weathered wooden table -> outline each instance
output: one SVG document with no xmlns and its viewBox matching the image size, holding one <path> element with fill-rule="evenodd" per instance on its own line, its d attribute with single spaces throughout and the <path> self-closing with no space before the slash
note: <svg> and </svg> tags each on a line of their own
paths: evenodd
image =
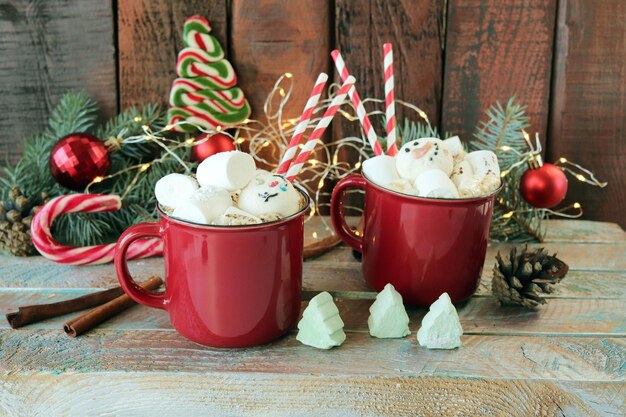
<svg viewBox="0 0 626 417">
<path fill-rule="evenodd" d="M 496 250 L 510 248 L 509 244 L 490 245 L 479 292 L 458 311 L 465 331 L 462 348 L 452 351 L 432 351 L 418 346 L 415 336 L 425 309 L 409 309 L 412 334 L 405 339 L 385 340 L 370 338 L 367 329 L 368 308 L 374 295 L 361 280 L 358 263 L 345 246 L 305 263 L 304 286 L 306 291 L 330 290 L 340 299 L 337 303 L 346 327 L 347 339 L 343 346 L 327 352 L 299 344 L 293 331 L 281 339 L 264 346 L 235 350 L 221 350 L 196 345 L 173 331 L 164 312 L 138 305 L 77 339 L 68 338 L 60 328 L 67 316 L 12 331 L 4 320 L 0 325 L 0 415 L 20 416 L 93 415 L 178 415 L 365 416 L 394 415 L 566 415 L 626 415 L 625 363 L 626 355 L 626 233 L 614 224 L 577 221 L 552 221 L 545 246 L 570 264 L 570 272 L 540 311 L 531 312 L 516 308 L 500 308 L 490 293 L 490 275 Z M 27 259 L 0 257 L 0 312 L 4 314 L 20 305 L 53 302 L 117 284 L 112 266 L 72 267 L 57 265 L 38 257 Z M 133 271 L 139 279 L 163 272 L 161 259 L 133 262 Z"/>
</svg>

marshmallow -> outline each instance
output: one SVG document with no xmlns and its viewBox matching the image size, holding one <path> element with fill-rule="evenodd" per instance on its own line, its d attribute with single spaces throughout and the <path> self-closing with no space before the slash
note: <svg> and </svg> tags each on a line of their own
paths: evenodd
<svg viewBox="0 0 626 417">
<path fill-rule="evenodd" d="M 197 191 L 199 187 L 197 181 L 191 177 L 181 174 L 173 173 L 160 178 L 155 185 L 155 195 L 158 202 L 165 210 L 171 210 L 175 209 L 184 201 L 190 197 L 193 193 Z"/>
<path fill-rule="evenodd" d="M 300 194 L 289 181 L 286 180 L 284 176 L 276 174 L 272 174 L 266 171 L 258 170 L 246 187 L 243 188 L 239 196 L 239 208 L 258 217 L 272 213 L 276 213 L 284 217 L 294 214 L 300 210 Z"/>
<path fill-rule="evenodd" d="M 186 200 L 177 207 L 171 215 L 176 218 L 200 224 L 209 224 L 217 217 L 223 214 L 228 208 L 232 206 L 232 201 L 229 191 L 215 187 L 202 187 L 194 193 Z"/>
<path fill-rule="evenodd" d="M 196 176 L 201 186 L 212 186 L 222 188 L 230 191 L 234 191 L 245 187 L 253 177 L 256 169 L 254 160 L 249 154 L 238 151 L 230 151 L 215 154 L 206 159 L 198 166 Z"/>
<path fill-rule="evenodd" d="M 471 163 L 467 160 L 463 160 L 456 164 L 455 165 L 453 171 L 450 178 L 454 183 L 457 187 L 465 180 L 474 177 L 474 172 Z"/>
<path fill-rule="evenodd" d="M 433 169 L 422 173 L 416 178 L 414 185 L 418 192 L 417 196 L 432 198 L 447 198 L 451 199 L 459 197 L 458 191 L 455 185 L 444 171 L 437 169 Z"/>
<path fill-rule="evenodd" d="M 425 346 L 430 349 L 454 349 L 462 345 L 460 338 L 463 332 L 457 312 L 448 294 L 444 292 L 430 307 L 429 311 L 422 320 L 422 325 L 417 334 L 417 340 L 421 346 Z"/>
<path fill-rule="evenodd" d="M 235 207 L 230 207 L 221 215 L 213 220 L 212 224 L 217 225 L 227 226 L 244 225 L 257 224 L 263 221 L 259 218 Z"/>
<path fill-rule="evenodd" d="M 385 188 L 401 193 L 406 194 L 413 195 L 417 195 L 417 191 L 411 182 L 405 179 L 399 179 L 389 183 L 385 185 Z"/>
<path fill-rule="evenodd" d="M 499 179 L 500 177 L 500 170 L 497 156 L 492 151 L 484 150 L 470 152 L 465 158 L 472 166 L 473 171 L 475 175 L 482 179 L 488 176 L 493 176 Z"/>
<path fill-rule="evenodd" d="M 322 292 L 311 299 L 308 305 L 304 311 L 303 316 L 297 326 L 299 330 L 296 338 L 303 344 L 315 347 L 321 349 L 329 349 L 335 346 L 339 346 L 345 341 L 346 336 L 343 330 L 344 324 L 339 315 L 339 311 L 334 303 L 332 296 L 327 292 Z"/>
<path fill-rule="evenodd" d="M 385 185 L 400 178 L 397 172 L 395 158 L 389 155 L 379 155 L 364 161 L 362 165 L 362 172 L 366 177 L 376 184 L 384 186 Z"/>
<path fill-rule="evenodd" d="M 443 144 L 444 148 L 449 150 L 452 156 L 455 157 L 460 154 L 464 154 L 465 152 L 464 148 L 458 136 L 454 136 L 447 139 L 443 140 Z"/>
<path fill-rule="evenodd" d="M 440 169 L 448 176 L 452 173 L 453 167 L 453 157 L 449 150 L 443 146 L 443 141 L 436 138 L 424 138 L 405 143 L 396 156 L 396 166 L 398 174 L 403 178 L 413 181 L 423 172 L 434 169 Z"/>
<path fill-rule="evenodd" d="M 411 334 L 408 326 L 409 322 L 409 318 L 403 304 L 402 296 L 397 292 L 392 284 L 387 284 L 381 292 L 377 296 L 375 302 L 369 307 L 370 315 L 368 319 L 368 324 L 370 335 L 379 338 L 401 338 Z"/>
</svg>

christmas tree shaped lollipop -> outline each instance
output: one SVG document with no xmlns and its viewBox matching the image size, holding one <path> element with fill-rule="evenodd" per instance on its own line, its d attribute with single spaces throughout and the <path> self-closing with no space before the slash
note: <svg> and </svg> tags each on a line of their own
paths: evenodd
<svg viewBox="0 0 626 417">
<path fill-rule="evenodd" d="M 370 315 L 368 319 L 368 324 L 370 335 L 379 338 L 401 338 L 411 334 L 408 326 L 409 322 L 409 318 L 404 307 L 401 295 L 397 292 L 392 284 L 387 284 L 381 292 L 377 295 L 376 300 L 370 307 Z"/>
<path fill-rule="evenodd" d="M 192 132 L 197 130 L 195 126 L 208 130 L 231 126 L 241 123 L 250 115 L 251 109 L 241 89 L 236 87 L 237 79 L 234 69 L 228 60 L 224 59 L 224 51 L 215 37 L 211 35 L 211 26 L 206 18 L 199 16 L 192 16 L 185 21 L 183 32 L 183 41 L 185 48 L 179 52 L 176 68 L 178 78 L 174 80 L 170 95 L 170 108 L 168 112 L 168 123 L 174 126 L 173 130 L 181 132 Z M 174 125 L 180 121 L 185 121 L 189 124 Z"/>
<path fill-rule="evenodd" d="M 296 339 L 304 344 L 321 349 L 329 349 L 335 346 L 341 345 L 345 340 L 346 336 L 343 330 L 344 323 L 340 317 L 339 312 L 335 304 L 331 295 L 327 292 L 322 292 L 310 300 L 309 304 L 303 313 L 303 317 L 298 324 L 299 331 Z"/>
</svg>

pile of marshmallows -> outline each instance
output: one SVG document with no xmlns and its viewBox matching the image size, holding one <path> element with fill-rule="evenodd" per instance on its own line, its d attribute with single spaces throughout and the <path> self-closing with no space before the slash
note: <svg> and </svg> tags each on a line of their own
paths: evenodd
<svg viewBox="0 0 626 417">
<path fill-rule="evenodd" d="M 295 214 L 303 207 L 304 199 L 291 183 L 282 176 L 263 170 L 257 170 L 254 160 L 249 154 L 238 151 L 217 153 L 204 160 L 197 168 L 196 177 L 176 173 L 167 175 L 159 180 L 155 186 L 156 199 L 163 210 L 169 215 L 175 218 L 199 224 L 230 226 L 254 224 L 278 220 Z"/>
<path fill-rule="evenodd" d="M 452 199 L 478 197 L 490 194 L 500 186 L 500 171 L 497 157 L 493 152 L 484 150 L 466 153 L 459 138 L 455 136 L 445 140 L 434 138 L 423 138 L 406 143 L 398 152 L 396 156 L 382 155 L 363 161 L 363 174 L 374 183 L 397 192 L 423 197 Z"/>
</svg>

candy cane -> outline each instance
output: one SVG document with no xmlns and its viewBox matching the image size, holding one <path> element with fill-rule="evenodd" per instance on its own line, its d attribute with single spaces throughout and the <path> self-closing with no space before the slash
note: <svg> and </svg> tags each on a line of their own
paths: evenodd
<svg viewBox="0 0 626 417">
<path fill-rule="evenodd" d="M 314 148 L 317 142 L 321 137 L 351 89 L 354 87 L 355 77 L 349 76 L 341 87 L 315 128 L 311 135 L 303 147 L 301 151 L 289 169 L 286 175 L 287 180 L 292 182 L 300 171 Z"/>
<path fill-rule="evenodd" d="M 31 224 L 32 241 L 39 252 L 45 257 L 58 263 L 77 265 L 102 264 L 112 262 L 116 244 L 107 244 L 83 247 L 70 247 L 59 244 L 53 237 L 50 230 L 51 225 L 57 217 L 63 214 L 79 212 L 90 213 L 116 211 L 121 208 L 121 200 L 119 196 L 115 195 L 87 194 L 69 194 L 52 199 L 41 208 L 34 217 Z M 136 242 L 130 247 L 128 258 L 139 258 L 162 255 L 162 243 L 160 239 L 146 239 Z"/>
<path fill-rule="evenodd" d="M 384 153 L 373 128 L 363 104 L 355 88 L 351 89 L 349 94 L 353 104 L 356 107 L 357 115 L 364 130 L 370 144 L 376 156 L 381 155 Z M 343 58 L 338 50 L 334 50 L 331 54 L 334 60 L 337 69 L 341 77 L 344 82 L 350 75 L 345 65 Z"/>
<path fill-rule="evenodd" d="M 396 139 L 396 122 L 395 115 L 394 92 L 393 56 L 393 51 L 391 43 L 386 43 L 383 45 L 384 49 L 384 85 L 386 109 L 386 122 L 387 144 L 387 153 L 392 156 L 397 154 Z"/>
<path fill-rule="evenodd" d="M 288 170 L 296 154 L 297 149 L 306 130 L 313 113 L 314 109 L 318 102 L 328 78 L 328 74 L 321 73 L 318 77 L 311 93 L 294 131 L 292 138 L 285 152 L 277 170 L 277 174 L 285 174 Z"/>
</svg>

